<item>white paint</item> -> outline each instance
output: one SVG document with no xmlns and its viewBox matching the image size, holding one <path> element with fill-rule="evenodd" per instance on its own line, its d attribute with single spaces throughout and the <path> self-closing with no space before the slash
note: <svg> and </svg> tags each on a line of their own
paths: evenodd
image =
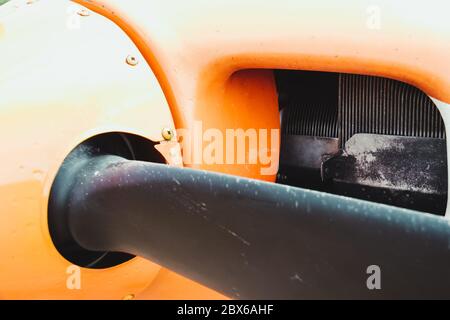
<svg viewBox="0 0 450 320">
<path fill-rule="evenodd" d="M 450 132 L 447 128 L 450 128 L 450 104 L 445 103 L 437 99 L 430 97 L 437 107 L 442 117 L 445 127 L 446 132 Z M 447 139 L 447 163 L 448 171 L 449 169 L 448 162 L 449 162 L 450 156 L 450 146 L 448 136 Z M 447 200 L 447 205 L 445 217 L 450 220 L 450 205 L 448 199 Z M 448 172 L 448 177 L 450 177 L 450 171 L 449 171 Z M 448 186 L 450 186 L 450 182 L 448 182 Z"/>
</svg>

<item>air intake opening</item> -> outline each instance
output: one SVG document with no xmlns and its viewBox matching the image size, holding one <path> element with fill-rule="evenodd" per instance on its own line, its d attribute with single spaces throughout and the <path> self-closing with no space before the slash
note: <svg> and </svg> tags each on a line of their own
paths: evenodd
<svg viewBox="0 0 450 320">
<path fill-rule="evenodd" d="M 278 182 L 397 206 L 441 215 L 445 213 L 447 201 L 447 159 L 445 126 L 437 107 L 427 95 L 418 89 L 405 83 L 385 78 L 360 75 L 303 71 L 277 70 L 276 75 L 281 117 L 282 136 Z"/>
</svg>

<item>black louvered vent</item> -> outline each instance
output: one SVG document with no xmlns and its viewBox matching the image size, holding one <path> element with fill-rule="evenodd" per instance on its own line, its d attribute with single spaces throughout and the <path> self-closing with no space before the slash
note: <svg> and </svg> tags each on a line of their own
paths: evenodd
<svg viewBox="0 0 450 320">
<path fill-rule="evenodd" d="M 284 135 L 298 135 L 328 137 L 332 137 L 337 138 L 339 133 L 338 120 L 338 93 L 339 75 L 334 73 L 326 73 L 302 71 L 303 72 L 294 71 L 278 70 L 276 74 L 279 96 L 280 107 L 282 111 L 282 130 Z"/>
<path fill-rule="evenodd" d="M 280 97 L 280 108 L 282 112 L 282 131 L 284 135 L 296 135 L 326 137 L 339 137 L 341 147 L 354 133 L 366 133 L 418 137 L 445 138 L 445 127 L 440 113 L 430 98 L 420 90 L 408 84 L 390 79 L 371 76 L 301 71 L 284 71 L 277 71 L 277 81 Z"/>
<path fill-rule="evenodd" d="M 338 116 L 336 108 L 330 108 L 330 105 L 309 103 L 309 104 L 302 107 L 292 106 L 283 111 L 283 119 L 285 119 L 284 133 L 290 135 L 304 135 L 309 136 L 332 137 L 338 137 Z"/>
<path fill-rule="evenodd" d="M 377 77 L 346 74 L 341 74 L 339 78 L 339 97 L 338 108 L 341 145 L 356 133 L 368 133 L 388 135 L 437 138 L 445 139 L 445 127 L 440 113 L 430 98 L 420 90 L 405 83 L 389 79 Z"/>
</svg>

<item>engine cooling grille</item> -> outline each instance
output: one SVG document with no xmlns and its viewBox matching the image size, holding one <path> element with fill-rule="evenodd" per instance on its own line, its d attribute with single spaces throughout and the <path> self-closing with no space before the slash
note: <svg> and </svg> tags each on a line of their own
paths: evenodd
<svg viewBox="0 0 450 320">
<path fill-rule="evenodd" d="M 277 71 L 277 82 L 280 98 L 280 107 L 282 111 L 282 132 L 286 135 L 297 135 L 339 138 L 341 146 L 356 133 L 367 133 L 389 135 L 436 138 L 445 139 L 445 127 L 440 113 L 430 98 L 420 90 L 405 83 L 390 79 L 372 76 L 315 72 L 293 71 Z"/>
<path fill-rule="evenodd" d="M 286 119 L 285 124 L 283 129 L 285 134 L 294 135 L 317 136 L 324 137 L 338 137 L 339 128 L 338 125 L 338 114 L 336 108 L 330 108 L 330 105 L 317 103 L 312 103 L 307 106 L 301 106 L 299 103 L 283 110 L 283 119 Z"/>
<path fill-rule="evenodd" d="M 445 139 L 445 127 L 440 113 L 430 98 L 420 90 L 405 83 L 385 78 L 357 75 L 343 74 L 339 77 L 338 122 L 339 120 L 340 139 L 344 143 L 356 133 L 368 133 L 388 135 L 437 138 Z"/>
</svg>

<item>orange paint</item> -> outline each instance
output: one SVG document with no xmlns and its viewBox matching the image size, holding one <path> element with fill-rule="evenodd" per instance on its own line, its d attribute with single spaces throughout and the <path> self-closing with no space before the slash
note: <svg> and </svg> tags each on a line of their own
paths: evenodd
<svg viewBox="0 0 450 320">
<path fill-rule="evenodd" d="M 193 164 L 191 167 L 270 181 L 275 181 L 276 171 L 270 175 L 262 174 L 262 169 L 270 166 L 262 162 L 259 155 L 255 164 L 249 163 L 250 155 L 250 140 L 246 139 L 245 164 L 237 163 L 239 150 L 237 149 L 238 143 L 237 139 L 233 142 L 234 147 L 227 147 L 226 131 L 230 129 L 247 131 L 251 130 L 256 132 L 258 145 L 260 147 L 263 139 L 259 137 L 261 130 L 266 130 L 267 148 L 276 150 L 266 153 L 269 155 L 273 152 L 275 156 L 273 166 L 278 169 L 279 138 L 275 141 L 271 141 L 271 130 L 280 130 L 280 125 L 278 109 L 278 98 L 272 70 L 242 70 L 234 73 L 228 78 L 223 88 L 220 81 L 218 87 L 214 87 L 213 82 L 202 82 L 206 87 L 199 86 L 199 95 L 203 92 L 210 92 L 194 109 L 192 121 L 202 121 L 204 131 L 213 128 L 221 131 L 224 138 L 224 160 L 229 156 L 234 160 L 233 164 L 213 164 Z M 188 122 L 185 127 L 192 127 Z"/>
<path fill-rule="evenodd" d="M 388 0 L 380 0 L 375 3 L 380 10 L 379 25 L 372 27 L 371 21 L 373 13 L 367 5 L 358 0 L 350 0 L 343 3 L 330 0 L 309 1 L 305 0 L 260 1 L 254 0 L 244 1 L 232 0 L 227 2 L 181 1 L 173 3 L 109 0 L 74 0 L 109 18 L 120 26 L 138 46 L 160 82 L 169 104 L 177 128 L 192 129 L 196 121 L 204 121 L 207 127 L 216 127 L 220 129 L 252 126 L 256 127 L 277 128 L 276 95 L 275 89 L 269 89 L 266 84 L 270 80 L 247 71 L 240 75 L 241 70 L 256 69 L 290 69 L 353 73 L 388 77 L 409 83 L 421 89 L 431 96 L 450 103 L 450 64 L 447 55 L 450 49 L 450 27 L 436 21 L 447 18 L 438 9 L 442 0 L 408 3 L 408 10 Z M 260 179 L 273 180 L 258 173 L 257 167 L 218 165 L 194 165 L 197 167 Z M 245 89 L 239 85 L 230 91 L 236 73 L 253 83 Z M 255 95 L 249 99 L 247 89 Z M 260 95 L 266 95 L 266 99 L 257 100 Z M 231 97 L 224 97 L 228 91 Z"/>
<path fill-rule="evenodd" d="M 136 297 L 139 299 L 174 300 L 223 300 L 228 298 L 204 286 L 198 284 L 193 281 L 181 276 L 166 269 L 161 269 L 161 270 L 149 288 Z"/>
<path fill-rule="evenodd" d="M 126 297 L 161 299 L 188 298 L 225 298 L 211 290 L 140 258 L 106 270 L 81 269 L 81 290 L 67 289 L 67 267 L 71 265 L 56 250 L 48 233 L 47 208 L 49 191 L 54 177 L 65 156 L 79 143 L 99 133 L 118 131 L 140 135 L 152 141 L 161 141 L 161 129 L 165 126 L 192 129 L 196 121 L 202 121 L 205 129 L 279 129 L 277 98 L 272 69 L 294 69 L 353 73 L 382 76 L 410 83 L 434 98 L 450 104 L 450 29 L 446 12 L 439 12 L 444 0 L 416 1 L 399 5 L 391 0 L 376 0 L 382 11 L 380 29 L 369 29 L 367 7 L 362 1 L 303 0 L 262 1 L 258 0 L 200 1 L 79 0 L 75 1 L 98 13 L 86 17 L 74 16 L 81 21 L 81 29 L 72 30 L 63 23 L 69 17 L 66 2 L 40 0 L 26 6 L 0 6 L 0 49 L 2 53 L 0 97 L 0 135 L 6 137 L 0 170 L 0 298 L 120 299 Z M 195 167 L 273 181 L 275 175 L 261 175 L 262 163 L 252 165 L 200 164 Z M 124 62 L 130 53 L 143 62 L 131 67 Z"/>
</svg>

